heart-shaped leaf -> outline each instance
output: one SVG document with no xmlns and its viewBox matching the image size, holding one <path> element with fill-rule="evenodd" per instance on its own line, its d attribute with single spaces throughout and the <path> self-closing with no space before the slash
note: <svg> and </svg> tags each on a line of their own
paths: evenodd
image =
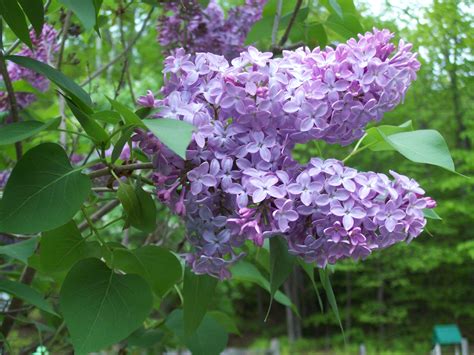
<svg viewBox="0 0 474 355">
<path fill-rule="evenodd" d="M 82 236 L 74 221 L 71 221 L 60 227 L 42 234 L 40 245 L 40 261 L 42 269 L 47 272 L 56 272 L 69 269 L 73 264 L 79 260 L 90 257 L 100 255 L 100 246 L 96 241 L 87 242 Z"/>
<path fill-rule="evenodd" d="M 141 325 L 152 309 L 153 298 L 150 288 L 144 279 L 137 275 L 121 275 L 117 274 L 98 259 L 89 258 L 80 261 L 74 265 L 64 280 L 60 293 L 60 308 L 71 336 L 71 340 L 77 354 L 83 354 L 101 349 L 120 341 L 128 336 Z"/>
<path fill-rule="evenodd" d="M 181 264 L 176 256 L 168 250 L 157 246 L 150 246 L 139 247 L 133 250 L 129 250 L 122 248 L 115 249 L 113 253 L 113 259 L 114 267 L 129 273 L 135 273 L 140 275 L 145 278 L 152 287 L 153 291 L 161 297 L 182 278 L 182 268 Z"/>
<path fill-rule="evenodd" d="M 60 226 L 71 220 L 89 194 L 91 186 L 90 179 L 81 173 L 80 169 L 73 169 L 65 152 L 61 146 L 51 143 L 44 143 L 29 150 L 17 164 L 13 170 L 4 191 L 3 198 L 0 202 L 0 231 L 23 234 L 35 233 L 50 230 Z"/>
</svg>

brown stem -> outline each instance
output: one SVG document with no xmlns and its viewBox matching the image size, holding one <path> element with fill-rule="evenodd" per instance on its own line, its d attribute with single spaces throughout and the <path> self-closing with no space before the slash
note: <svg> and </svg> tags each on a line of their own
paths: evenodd
<svg viewBox="0 0 474 355">
<path fill-rule="evenodd" d="M 153 163 L 136 163 L 132 164 L 119 166 L 113 168 L 114 172 L 118 173 L 121 172 L 137 170 L 151 169 L 154 168 Z M 109 167 L 94 171 L 87 175 L 91 178 L 96 178 L 98 177 L 110 175 L 110 169 Z"/>
<path fill-rule="evenodd" d="M 111 211 L 121 203 L 117 200 L 114 200 L 104 205 L 98 210 L 95 213 L 90 216 L 90 221 L 95 222 L 99 220 L 105 215 Z M 81 223 L 78 227 L 81 232 L 89 228 L 89 224 L 85 221 Z"/>
<path fill-rule="evenodd" d="M 278 46 L 283 47 L 286 42 L 287 41 L 293 25 L 295 21 L 297 15 L 301 7 L 303 1 L 302 0 L 298 0 L 296 4 L 293 12 L 287 27 L 284 34 L 281 39 Z"/>
</svg>

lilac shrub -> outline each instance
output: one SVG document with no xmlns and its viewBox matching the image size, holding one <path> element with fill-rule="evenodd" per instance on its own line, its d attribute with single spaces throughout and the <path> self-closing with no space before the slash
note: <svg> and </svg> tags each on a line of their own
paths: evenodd
<svg viewBox="0 0 474 355">
<path fill-rule="evenodd" d="M 158 34 L 158 41 L 168 54 L 173 50 L 180 47 L 185 48 L 188 53 L 207 52 L 222 55 L 229 59 L 237 57 L 244 48 L 245 39 L 253 24 L 261 18 L 263 7 L 267 0 L 246 0 L 245 4 L 231 8 L 226 18 L 223 10 L 215 0 L 211 0 L 206 8 L 202 8 L 197 0 L 188 0 L 184 1 L 169 1 L 164 5 L 165 14 L 159 18 L 157 26 Z"/>
<path fill-rule="evenodd" d="M 133 138 L 152 159 L 156 168 L 153 175 L 158 197 L 186 220 L 187 235 L 194 251 L 185 257 L 196 273 L 205 273 L 221 278 L 231 277 L 229 266 L 244 256 L 238 250 L 247 239 L 262 247 L 265 239 L 280 235 L 287 239 L 289 252 L 321 267 L 345 258 L 363 259 L 373 251 L 401 241 L 409 241 L 421 233 L 426 223 L 423 208 L 433 208 L 435 204 L 412 179 L 391 171 L 392 179 L 383 174 L 359 172 L 334 159 L 323 160 L 315 157 L 305 166 L 292 159 L 291 152 L 295 144 L 317 139 L 346 146 L 361 137 L 368 122 L 381 120 L 383 114 L 401 102 L 419 67 L 415 54 L 411 52 L 411 45 L 401 41 L 397 47 L 390 42 L 393 36 L 389 30 L 375 30 L 334 48 L 314 49 L 300 48 L 294 51 L 284 51 L 281 58 L 272 58 L 272 53 L 262 53 L 251 46 L 229 63 L 224 57 L 208 53 L 186 54 L 182 49 L 165 59 L 163 99 L 156 99 L 150 91 L 138 101 L 140 105 L 157 108 L 156 120 L 164 117 L 186 121 L 197 127 L 185 161 L 170 151 L 152 134 L 140 131 Z"/>
<path fill-rule="evenodd" d="M 48 64 L 52 64 L 54 54 L 59 48 L 57 41 L 57 32 L 51 25 L 44 24 L 41 35 L 37 36 L 33 29 L 30 33 L 30 37 L 32 42 L 32 50 L 24 45 L 16 55 L 29 57 Z M 44 92 L 49 88 L 49 80 L 45 77 L 31 70 L 8 61 L 8 72 L 12 82 L 20 80 L 24 80 L 28 82 L 39 91 Z M 22 92 L 16 92 L 15 95 L 19 108 L 25 108 L 36 100 L 36 96 L 32 93 Z M 6 92 L 0 90 L 0 112 L 8 111 L 10 106 L 8 100 L 8 96 Z"/>
</svg>

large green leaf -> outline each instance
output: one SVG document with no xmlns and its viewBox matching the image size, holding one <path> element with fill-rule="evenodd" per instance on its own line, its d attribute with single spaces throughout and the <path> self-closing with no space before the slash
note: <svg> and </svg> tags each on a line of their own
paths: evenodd
<svg viewBox="0 0 474 355">
<path fill-rule="evenodd" d="M 13 281 L 6 279 L 0 279 L 0 290 L 13 295 L 16 297 L 21 299 L 26 302 L 31 304 L 44 311 L 51 314 L 58 316 L 51 306 L 43 297 L 38 291 L 29 286 L 19 282 Z"/>
<path fill-rule="evenodd" d="M 6 145 L 15 143 L 31 137 L 40 132 L 47 129 L 52 126 L 57 124 L 61 120 L 57 119 L 53 119 L 46 122 L 34 121 L 28 121 L 14 122 L 7 125 L 0 126 L 0 145 Z"/>
<path fill-rule="evenodd" d="M 146 232 L 152 232 L 156 227 L 156 206 L 150 194 L 146 192 L 139 186 L 133 186 L 127 183 L 120 183 L 117 193 L 117 197 L 121 202 L 127 216 L 127 221 L 134 227 Z"/>
<path fill-rule="evenodd" d="M 18 0 L 18 2 L 31 23 L 35 31 L 38 36 L 41 34 L 43 26 L 44 20 L 44 9 L 42 0 Z"/>
<path fill-rule="evenodd" d="M 435 130 L 416 130 L 416 131 L 393 134 L 388 136 L 381 132 L 387 142 L 396 150 L 406 158 L 414 162 L 435 165 L 450 171 L 455 172 L 455 166 L 445 140 L 439 132 Z"/>
<path fill-rule="evenodd" d="M 79 260 L 93 256 L 98 256 L 100 253 L 100 245 L 96 242 L 87 242 L 82 236 L 74 221 L 71 221 L 60 227 L 42 234 L 40 245 L 40 261 L 42 269 L 47 272 L 55 272 L 67 270 L 75 263 Z"/>
<path fill-rule="evenodd" d="M 190 349 L 193 355 L 219 355 L 226 347 L 228 340 L 228 335 L 224 328 L 215 318 L 208 314 L 204 315 L 202 321 L 196 331 L 191 335 L 187 335 L 184 329 L 185 325 L 184 315 L 182 310 L 177 309 L 167 316 L 166 326 L 177 336 L 179 340 Z"/>
<path fill-rule="evenodd" d="M 240 331 L 238 330 L 236 322 L 234 318 L 223 312 L 213 310 L 215 311 L 210 311 L 206 314 L 213 318 L 229 333 L 240 335 Z"/>
<path fill-rule="evenodd" d="M 32 46 L 31 40 L 29 35 L 29 31 L 27 22 L 23 12 L 17 1 L 13 0 L 0 0 L 0 14 L 3 20 L 8 24 L 11 29 L 19 39 L 30 47 Z"/>
<path fill-rule="evenodd" d="M 92 102 L 89 96 L 82 88 L 69 78 L 56 69 L 44 63 L 28 57 L 11 55 L 6 57 L 9 60 L 17 64 L 32 70 L 40 74 L 45 76 L 53 82 L 73 98 L 76 104 L 82 103 L 87 106 L 92 106 Z M 79 99 L 79 102 L 75 101 Z"/>
<path fill-rule="evenodd" d="M 212 299 L 217 282 L 217 279 L 207 275 L 197 275 L 187 268 L 184 275 L 184 287 L 183 291 L 184 303 L 183 309 L 184 315 L 184 329 L 186 336 L 191 336 L 199 326 L 203 318 L 206 313 Z"/>
<path fill-rule="evenodd" d="M 60 308 L 71 336 L 71 340 L 77 354 L 83 354 L 107 347 L 125 338 L 141 325 L 152 309 L 153 297 L 150 288 L 144 279 L 137 275 L 121 275 L 117 274 L 98 259 L 89 258 L 82 260 L 75 264 L 66 277 L 60 292 Z"/>
<path fill-rule="evenodd" d="M 157 246 L 150 245 L 131 250 L 120 248 L 113 250 L 113 266 L 129 274 L 134 273 L 138 274 L 144 278 L 151 285 L 154 292 L 161 297 L 165 295 L 168 290 L 182 278 L 182 266 L 177 257 L 168 250 Z"/>
<path fill-rule="evenodd" d="M 93 28 L 96 22 L 96 9 L 93 0 L 60 0 L 60 2 L 64 4 L 67 8 L 74 12 L 80 20 L 84 26 L 86 30 Z"/>
<path fill-rule="evenodd" d="M 327 19 L 324 25 L 329 28 L 341 36 L 345 40 L 356 37 L 358 33 L 363 33 L 363 29 L 358 19 L 358 16 L 352 13 L 344 12 L 342 18 L 336 13 L 331 14 Z"/>
<path fill-rule="evenodd" d="M 186 159 L 186 150 L 191 140 L 193 131 L 196 128 L 192 125 L 183 121 L 172 119 L 161 118 L 159 119 L 147 119 L 142 121 L 154 135 L 159 138 L 161 142 L 165 144 L 170 149 L 184 159 Z"/>
<path fill-rule="evenodd" d="M 29 150 L 17 164 L 14 168 L 4 190 L 3 198 L 0 202 L 0 231 L 27 234 L 51 230 L 64 224 L 70 220 L 78 210 L 89 194 L 91 187 L 90 179 L 81 173 L 80 169 L 73 169 L 65 152 L 61 146 L 51 143 L 44 143 Z"/>
<path fill-rule="evenodd" d="M 394 148 L 386 141 L 385 136 L 393 135 L 394 134 L 413 130 L 412 121 L 410 120 L 398 126 L 388 125 L 384 125 L 376 127 L 372 127 L 367 130 L 362 140 L 363 140 L 362 145 L 367 146 L 370 150 L 375 151 L 381 151 L 394 150 Z"/>
<path fill-rule="evenodd" d="M 37 242 L 38 242 L 37 238 L 29 238 L 29 239 L 15 243 L 7 245 L 0 246 L 0 255 L 6 255 L 10 257 L 21 261 L 26 264 L 28 263 L 28 259 L 35 251 L 37 246 Z"/>
</svg>

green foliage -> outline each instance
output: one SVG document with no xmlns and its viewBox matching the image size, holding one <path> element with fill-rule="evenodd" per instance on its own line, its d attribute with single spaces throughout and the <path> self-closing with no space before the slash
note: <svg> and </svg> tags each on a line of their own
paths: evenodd
<svg viewBox="0 0 474 355">
<path fill-rule="evenodd" d="M 69 270 L 77 261 L 90 257 L 96 256 L 100 246 L 96 241 L 87 241 L 81 234 L 74 221 L 71 221 L 60 227 L 42 234 L 40 245 L 40 260 L 41 270 L 45 272 L 56 272 Z"/>
<path fill-rule="evenodd" d="M 131 225 L 145 232 L 152 232 L 156 227 L 156 206 L 151 196 L 147 193 L 138 185 L 134 187 L 129 184 L 120 182 L 117 192 L 117 196 L 124 208 L 127 218 L 127 222 Z"/>
<path fill-rule="evenodd" d="M 124 248 L 118 248 L 113 251 L 113 263 L 114 267 L 128 273 L 137 274 L 143 277 L 149 283 L 153 290 L 158 296 L 163 297 L 182 277 L 183 272 L 181 264 L 175 255 L 166 249 L 156 246 L 149 245 L 132 250 L 128 250 Z"/>
<path fill-rule="evenodd" d="M 73 169 L 65 152 L 59 145 L 51 143 L 44 143 L 28 151 L 15 167 L 7 184 L 0 205 L 0 230 L 5 232 L 30 234 L 53 229 L 69 221 L 79 209 L 89 194 L 91 185 L 88 177 L 82 174 L 80 169 Z"/>
<path fill-rule="evenodd" d="M 123 275 L 117 274 L 98 259 L 88 258 L 79 262 L 71 269 L 63 283 L 60 294 L 60 309 L 70 333 L 72 342 L 77 354 L 83 354 L 98 350 L 113 344 L 125 338 L 141 325 L 152 309 L 152 293 L 144 279 L 137 275 Z"/>
<path fill-rule="evenodd" d="M 203 316 L 203 318 L 196 330 L 190 335 L 185 332 L 186 326 L 185 313 L 180 310 L 174 310 L 167 318 L 166 325 L 179 339 L 184 344 L 192 351 L 193 355 L 218 355 L 225 349 L 228 339 L 228 335 L 223 326 L 209 314 Z"/>
<path fill-rule="evenodd" d="M 30 121 L 14 122 L 8 125 L 0 126 L 0 145 L 7 145 L 15 143 L 29 138 L 44 130 L 48 129 L 52 126 L 56 126 L 59 122 L 59 119 L 53 119 L 43 123 L 44 122 L 34 121 L 35 120 Z"/>
<path fill-rule="evenodd" d="M 183 312 L 183 322 L 184 336 L 187 338 L 197 331 L 211 303 L 213 294 L 218 280 L 208 275 L 196 275 L 187 268 L 184 273 L 184 282 L 183 295 L 184 299 Z"/>
<path fill-rule="evenodd" d="M 25 16 L 20 6 L 16 0 L 0 0 L 0 14 L 3 20 L 7 22 L 9 26 L 18 38 L 24 43 L 30 47 L 32 46 L 30 37 L 29 36 L 28 24 L 27 24 Z"/>
<path fill-rule="evenodd" d="M 7 59 L 17 64 L 32 70 L 46 77 L 53 82 L 74 100 L 75 104 L 82 108 L 81 103 L 87 107 L 92 105 L 92 102 L 88 94 L 79 86 L 73 81 L 59 71 L 48 65 L 42 62 L 37 61 L 31 58 L 23 56 L 9 55 Z"/>
<path fill-rule="evenodd" d="M 38 242 L 37 238 L 33 237 L 26 240 L 21 241 L 13 244 L 0 246 L 0 255 L 5 255 L 15 259 L 19 260 L 25 264 L 27 264 L 29 257 L 35 252 Z"/>
</svg>

